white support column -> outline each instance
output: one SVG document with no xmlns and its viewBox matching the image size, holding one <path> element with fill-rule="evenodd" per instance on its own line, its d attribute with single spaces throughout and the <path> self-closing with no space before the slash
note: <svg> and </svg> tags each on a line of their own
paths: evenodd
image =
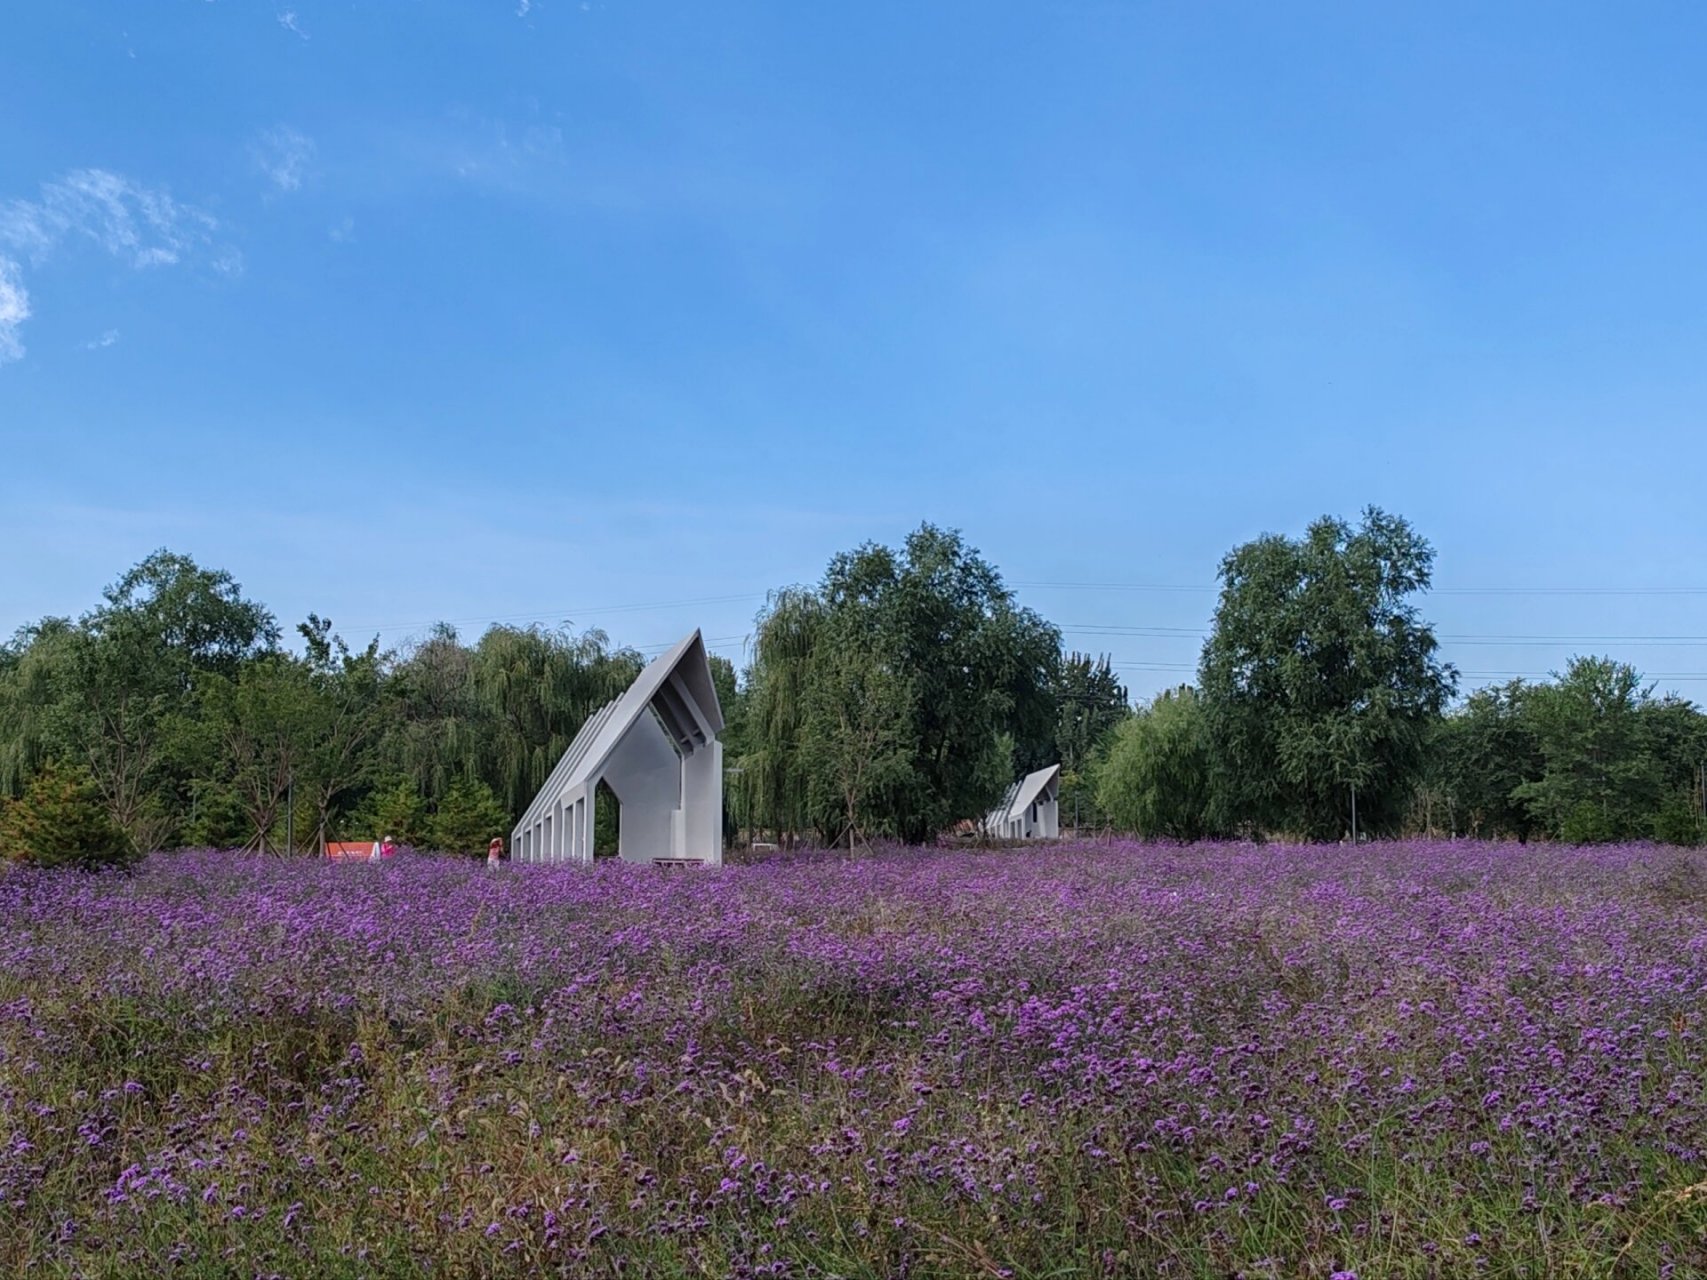
<svg viewBox="0 0 1707 1280">
<path fill-rule="evenodd" d="M 702 859 L 707 865 L 720 865 L 722 852 L 722 744 L 713 739 L 682 759 L 682 804 L 683 848 L 679 856 Z"/>
</svg>

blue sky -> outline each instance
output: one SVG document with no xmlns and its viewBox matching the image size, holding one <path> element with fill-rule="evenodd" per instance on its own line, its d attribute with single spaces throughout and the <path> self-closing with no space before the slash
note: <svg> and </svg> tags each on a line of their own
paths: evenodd
<svg viewBox="0 0 1707 1280">
<path fill-rule="evenodd" d="M 1212 607 L 1215 564 L 1238 541 L 1375 503 L 1408 516 L 1437 546 L 1437 592 L 1424 603 L 1471 687 L 1497 672 L 1546 673 L 1579 651 L 1611 652 L 1691 697 L 1707 698 L 1706 361 L 1707 80 L 1698 73 L 1707 18 L 1697 6 L 1152 5 L 1114 1 L 715 5 L 590 0 L 54 2 L 9 13 L 0 55 L 0 533 L 0 629 L 88 608 L 118 572 L 162 544 L 228 569 L 289 626 L 314 609 L 352 638 L 399 643 L 441 617 L 475 634 L 488 619 L 603 626 L 619 641 L 658 647 L 695 624 L 736 659 L 767 587 L 816 579 L 831 553 L 870 538 L 893 542 L 924 518 L 961 528 L 1077 646 L 1111 652 L 1137 695 L 1187 678 Z"/>
</svg>

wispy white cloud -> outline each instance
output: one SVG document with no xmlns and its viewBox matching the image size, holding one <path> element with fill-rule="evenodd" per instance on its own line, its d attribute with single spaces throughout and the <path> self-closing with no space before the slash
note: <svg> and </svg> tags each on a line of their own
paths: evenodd
<svg viewBox="0 0 1707 1280">
<path fill-rule="evenodd" d="M 354 225 L 353 217 L 346 216 L 328 229 L 328 235 L 331 240 L 337 243 L 346 243 L 353 239 Z"/>
<path fill-rule="evenodd" d="M 108 329 L 98 338 L 84 344 L 86 350 L 96 350 L 112 346 L 120 339 L 120 332 L 116 329 Z"/>
<path fill-rule="evenodd" d="M 201 210 L 174 200 L 165 190 L 143 186 L 111 171 L 84 168 L 42 185 L 39 199 L 0 201 L 0 363 L 18 359 L 24 353 L 18 331 L 33 312 L 22 278 L 23 263 L 39 266 L 70 243 L 86 242 L 140 270 L 177 264 L 187 256 L 206 253 L 222 273 L 241 268 L 241 258 L 234 249 L 213 243 L 218 221 Z"/>
<path fill-rule="evenodd" d="M 15 200 L 0 204 L 0 244 L 38 264 L 68 240 L 87 239 L 114 257 L 127 258 L 138 268 L 175 264 L 184 253 L 209 243 L 218 221 L 197 208 L 174 201 L 164 190 L 145 187 L 110 171 L 85 168 L 43 185 L 39 200 Z"/>
<path fill-rule="evenodd" d="M 516 10 L 516 16 L 520 18 L 528 15 L 532 6 L 532 0 L 519 0 L 518 6 Z"/>
<path fill-rule="evenodd" d="M 300 26 L 297 13 L 293 10 L 286 9 L 277 14 L 277 20 L 280 26 L 295 34 L 305 41 L 311 37 Z"/>
<path fill-rule="evenodd" d="M 251 145 L 251 154 L 258 169 L 277 190 L 288 192 L 299 189 L 317 148 L 310 138 L 290 126 L 280 125 L 260 134 Z"/>
<path fill-rule="evenodd" d="M 0 257 L 0 364 L 21 358 L 23 348 L 18 336 L 19 329 L 31 314 L 28 294 L 22 283 L 17 264 L 5 257 Z"/>
<path fill-rule="evenodd" d="M 210 261 L 212 268 L 223 276 L 232 277 L 241 275 L 246 265 L 243 255 L 235 246 L 223 245 L 216 249 Z"/>
<path fill-rule="evenodd" d="M 460 179 L 478 186 L 511 191 L 526 190 L 542 175 L 562 168 L 567 154 L 563 130 L 555 124 L 537 119 L 520 123 L 497 119 L 459 109 L 450 113 L 450 126 L 441 138 L 434 139 L 427 151 L 430 160 Z"/>
</svg>

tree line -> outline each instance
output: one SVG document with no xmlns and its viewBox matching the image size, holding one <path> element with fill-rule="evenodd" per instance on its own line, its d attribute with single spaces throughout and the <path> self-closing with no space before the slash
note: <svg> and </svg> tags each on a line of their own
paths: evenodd
<svg viewBox="0 0 1707 1280">
<path fill-rule="evenodd" d="M 725 711 L 726 828 L 729 835 L 849 845 L 879 837 L 922 842 L 981 816 L 1019 774 L 1055 761 L 1063 765 L 1063 822 L 1182 839 L 1228 836 L 1328 839 L 1413 832 L 1583 841 L 1703 839 L 1707 718 L 1689 701 L 1655 694 L 1627 664 L 1582 656 L 1551 682 L 1504 684 L 1456 700 L 1458 679 L 1416 603 L 1432 581 L 1433 549 L 1404 519 L 1370 508 L 1356 524 L 1325 516 L 1298 538 L 1270 534 L 1232 550 L 1220 565 L 1220 598 L 1195 681 L 1133 708 L 1108 658 L 1065 651 L 1059 629 L 1017 601 L 996 570 L 956 532 L 923 525 L 896 548 L 871 543 L 834 557 L 818 584 L 775 591 L 758 618 L 743 670 L 715 655 L 712 670 Z M 408 843 L 473 853 L 512 825 L 587 717 L 631 682 L 646 658 L 597 631 L 493 625 L 471 644 L 446 624 L 397 650 L 347 645 L 326 619 L 310 614 L 288 645 L 276 618 L 224 572 L 160 550 L 123 575 L 83 618 L 43 618 L 0 647 L 0 844 L 18 852 L 78 807 L 97 808 L 103 846 L 149 849 L 189 844 L 270 849 L 388 833 Z M 614 846 L 616 804 L 602 803 L 597 847 Z"/>
<path fill-rule="evenodd" d="M 1284 833 L 1313 840 L 1409 833 L 1592 843 L 1643 840 L 1695 845 L 1707 837 L 1707 718 L 1691 701 L 1657 693 L 1632 666 L 1605 657 L 1579 656 L 1552 679 L 1482 688 L 1455 702 L 1458 673 L 1439 658 L 1436 637 L 1414 603 L 1432 582 L 1433 550 L 1404 520 L 1370 508 L 1358 524 L 1323 517 L 1298 540 L 1269 535 L 1234 549 L 1220 565 L 1221 594 L 1195 684 L 1168 691 L 1121 722 L 1100 751 L 1097 796 L 1116 826 L 1182 839 Z"/>
</svg>

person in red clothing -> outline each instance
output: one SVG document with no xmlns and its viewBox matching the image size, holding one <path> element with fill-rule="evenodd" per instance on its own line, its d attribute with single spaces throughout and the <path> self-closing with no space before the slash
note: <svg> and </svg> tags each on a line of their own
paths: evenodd
<svg viewBox="0 0 1707 1280">
<path fill-rule="evenodd" d="M 499 866 L 504 856 L 504 845 L 501 837 L 494 837 L 489 844 L 487 858 L 487 866 L 492 867 Z"/>
<path fill-rule="evenodd" d="M 374 845 L 370 857 L 370 861 L 374 861 L 395 856 L 397 848 L 391 835 L 385 835 L 382 840 Z"/>
</svg>

